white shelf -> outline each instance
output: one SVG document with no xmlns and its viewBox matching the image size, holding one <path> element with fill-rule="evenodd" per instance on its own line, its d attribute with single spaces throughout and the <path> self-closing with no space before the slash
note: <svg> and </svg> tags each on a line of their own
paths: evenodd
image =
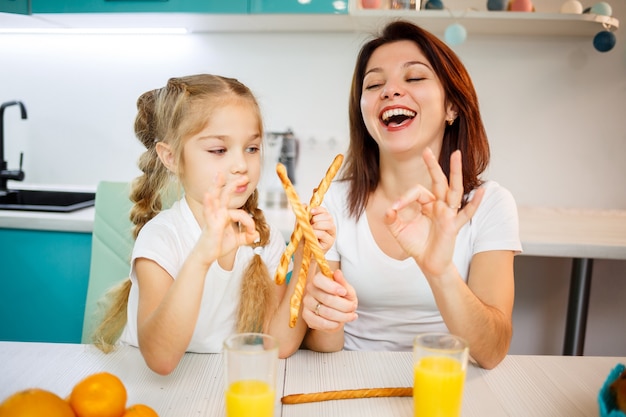
<svg viewBox="0 0 626 417">
<path fill-rule="evenodd" d="M 438 35 L 442 35 L 446 27 L 457 21 L 465 26 L 469 34 L 478 35 L 569 36 L 592 36 L 602 30 L 604 25 L 612 30 L 618 29 L 619 21 L 611 17 L 588 14 L 536 13 L 514 12 L 426 10 L 410 11 L 386 10 L 357 10 L 345 15 L 315 14 L 283 14 L 229 15 L 174 13 L 120 13 L 64 14 L 37 14 L 30 16 L 25 16 L 0 13 L 0 28 L 95 28 L 162 27 L 166 28 L 183 27 L 193 33 L 228 32 L 374 32 L 391 19 L 407 19 Z"/>
<path fill-rule="evenodd" d="M 571 14 L 526 12 L 455 10 L 424 10 L 410 11 L 388 10 L 360 10 L 356 9 L 350 14 L 362 29 L 371 29 L 390 19 L 399 18 L 409 20 L 434 33 L 440 34 L 444 32 L 446 27 L 455 22 L 461 23 L 470 34 L 493 35 L 529 35 L 552 36 L 592 36 L 605 28 L 616 30 L 619 26 L 619 21 L 611 17 L 592 14 Z"/>
</svg>

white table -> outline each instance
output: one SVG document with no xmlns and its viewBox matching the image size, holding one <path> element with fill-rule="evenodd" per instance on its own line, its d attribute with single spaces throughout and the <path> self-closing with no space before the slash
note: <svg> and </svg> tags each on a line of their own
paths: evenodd
<svg viewBox="0 0 626 417">
<path fill-rule="evenodd" d="M 224 416 L 224 372 L 222 354 L 186 354 L 175 371 L 170 376 L 160 376 L 148 370 L 137 348 L 124 347 L 106 356 L 91 345 L 14 342 L 0 342 L 0 401 L 18 390 L 35 387 L 51 390 L 64 398 L 75 383 L 91 373 L 106 371 L 121 377 L 128 390 L 128 404 L 140 402 L 150 405 L 163 417 Z M 626 363 L 625 357 L 519 356 L 511 355 L 492 371 L 471 366 L 468 372 L 463 403 L 463 417 L 500 417 L 504 416 L 537 417 L 585 417 L 598 415 L 597 395 L 610 370 L 619 363 Z M 341 352 L 329 354 L 299 351 L 287 360 L 281 360 L 277 390 L 280 395 L 331 390 L 376 387 L 412 386 L 412 354 L 408 352 Z M 412 398 L 371 398 L 278 406 L 276 410 L 276 417 L 352 417 L 396 417 L 413 417 Z"/>
<path fill-rule="evenodd" d="M 609 259 L 626 260 L 626 210 L 610 210 L 556 209 L 532 207 L 519 207 L 520 236 L 525 255 L 562 257 L 573 258 L 563 351 L 563 355 L 583 355 L 593 264 L 593 259 Z"/>
</svg>

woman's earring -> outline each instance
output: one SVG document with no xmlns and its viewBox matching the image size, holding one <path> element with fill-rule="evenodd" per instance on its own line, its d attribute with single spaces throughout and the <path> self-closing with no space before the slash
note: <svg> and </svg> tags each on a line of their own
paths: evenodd
<svg viewBox="0 0 626 417">
<path fill-rule="evenodd" d="M 448 119 L 446 120 L 447 124 L 451 126 L 454 122 L 455 119 L 453 118 Z"/>
</svg>

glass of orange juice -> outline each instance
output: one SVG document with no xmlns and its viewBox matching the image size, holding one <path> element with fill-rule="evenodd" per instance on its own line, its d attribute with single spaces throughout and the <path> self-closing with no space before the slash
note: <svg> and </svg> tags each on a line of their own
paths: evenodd
<svg viewBox="0 0 626 417">
<path fill-rule="evenodd" d="M 225 366 L 226 372 L 226 389 L 225 396 L 227 417 L 274 417 L 276 376 L 278 367 L 278 343 L 276 339 L 269 335 L 258 333 L 242 333 L 229 336 L 224 343 Z"/>
<path fill-rule="evenodd" d="M 414 357 L 414 386 L 413 390 L 414 406 L 414 417 L 460 417 L 464 383 L 469 355 L 469 348 L 467 342 L 462 338 L 446 333 L 424 333 L 417 335 L 414 339 L 413 349 Z"/>
</svg>

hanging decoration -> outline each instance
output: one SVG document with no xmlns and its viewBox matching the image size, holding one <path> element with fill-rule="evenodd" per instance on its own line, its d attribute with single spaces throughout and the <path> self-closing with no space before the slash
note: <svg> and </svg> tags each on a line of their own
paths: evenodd
<svg viewBox="0 0 626 417">
<path fill-rule="evenodd" d="M 593 45 L 596 50 L 600 52 L 607 52 L 613 49 L 616 43 L 616 36 L 611 30 L 611 25 L 603 22 L 604 30 L 596 34 L 593 39 Z M 612 16 L 612 8 L 609 3 L 603 1 L 596 3 L 591 7 L 584 10 L 583 13 L 588 13 L 610 17 Z"/>
<path fill-rule="evenodd" d="M 459 23 L 453 23 L 447 27 L 444 34 L 444 38 L 447 44 L 451 46 L 455 46 L 464 43 L 467 37 L 467 31 L 465 27 Z"/>
<path fill-rule="evenodd" d="M 560 13 L 569 13 L 574 14 L 589 13 L 598 15 L 611 17 L 612 13 L 612 9 L 609 3 L 601 1 L 590 7 L 584 9 L 580 0 L 565 0 L 560 9 Z M 535 8 L 532 0 L 486 0 L 487 10 L 494 11 L 519 11 L 534 12 Z M 616 43 L 616 37 L 612 30 L 616 29 L 609 23 L 603 23 L 604 29 L 593 37 L 593 45 L 596 50 L 600 52 L 607 52 L 613 49 Z M 451 24 L 445 29 L 444 36 L 444 41 L 451 46 L 456 46 L 462 44 L 466 41 L 468 33 L 465 27 L 459 21 Z M 438 10 L 444 9 L 448 11 L 451 17 L 460 20 L 464 17 L 465 12 L 460 16 L 455 16 L 450 9 L 444 7 L 443 0 L 427 0 L 424 4 L 424 8 Z"/>
<path fill-rule="evenodd" d="M 616 37 L 614 33 L 608 30 L 599 32 L 595 35 L 593 41 L 593 45 L 596 50 L 600 52 L 607 52 L 613 49 L 616 43 Z"/>
</svg>

